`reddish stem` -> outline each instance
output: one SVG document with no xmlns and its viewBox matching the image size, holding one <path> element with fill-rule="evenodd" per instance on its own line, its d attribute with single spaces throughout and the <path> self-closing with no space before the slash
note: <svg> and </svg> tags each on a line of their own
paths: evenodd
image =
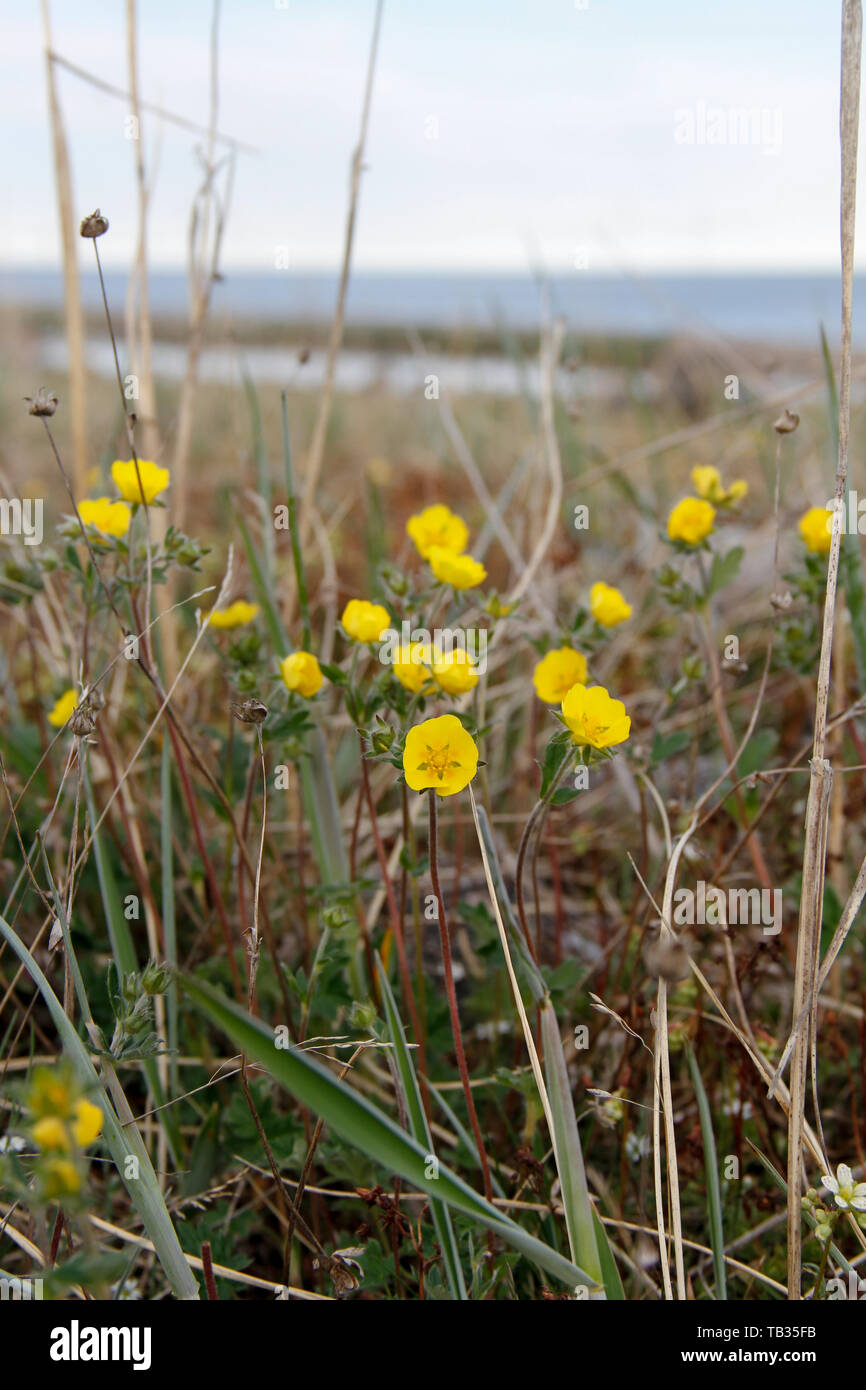
<svg viewBox="0 0 866 1390">
<path fill-rule="evenodd" d="M 218 1301 L 218 1296 L 214 1274 L 210 1242 L 206 1241 L 202 1243 L 201 1252 L 202 1265 L 208 1300 L 213 1301 Z"/>
</svg>

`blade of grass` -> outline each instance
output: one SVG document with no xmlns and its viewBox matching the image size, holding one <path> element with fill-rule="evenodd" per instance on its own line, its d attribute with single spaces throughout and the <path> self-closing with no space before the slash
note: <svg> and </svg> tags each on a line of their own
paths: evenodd
<svg viewBox="0 0 866 1390">
<path fill-rule="evenodd" d="M 604 1281 L 592 1205 L 589 1197 L 584 1164 L 559 1026 L 553 1006 L 548 998 L 541 1010 L 541 1035 L 544 1057 L 544 1068 L 553 1127 L 552 1136 L 570 1245 L 574 1260 L 590 1271 L 594 1283 L 604 1287 Z M 595 1297 L 604 1297 L 600 1291 Z"/>
<path fill-rule="evenodd" d="M 715 1274 L 716 1296 L 719 1300 L 727 1300 L 724 1234 L 723 1230 L 721 1190 L 719 1178 L 717 1152 L 709 1103 L 694 1053 L 691 1047 L 686 1044 L 686 1055 L 697 1098 L 704 1150 L 708 1211 L 708 1219 Z"/>
</svg>

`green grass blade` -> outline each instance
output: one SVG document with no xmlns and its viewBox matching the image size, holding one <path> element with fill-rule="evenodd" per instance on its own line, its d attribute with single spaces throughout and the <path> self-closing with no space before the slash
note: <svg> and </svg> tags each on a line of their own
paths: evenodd
<svg viewBox="0 0 866 1390">
<path fill-rule="evenodd" d="M 541 1008 L 541 1034 L 544 1057 L 544 1070 L 554 1130 L 553 1136 L 567 1229 L 574 1259 L 590 1272 L 590 1284 L 604 1285 L 598 1244 L 568 1075 L 557 1018 L 549 999 Z"/>
<path fill-rule="evenodd" d="M 721 1191 L 718 1167 L 718 1158 L 709 1104 L 706 1092 L 693 1050 L 687 1044 L 686 1051 L 690 1071 L 697 1098 L 704 1150 L 710 1239 L 712 1249 L 715 1275 L 716 1295 L 719 1300 L 727 1300 L 724 1230 L 723 1232 Z"/>
<path fill-rule="evenodd" d="M 27 948 L 4 918 L 0 917 L 0 932 L 39 990 L 59 1035 L 65 1052 L 82 1087 L 86 1088 L 103 1112 L 103 1134 L 114 1162 L 145 1228 L 176 1297 L 182 1300 L 198 1300 L 198 1286 L 181 1248 L 147 1151 L 137 1127 L 134 1123 L 121 1126 L 85 1047 L 46 978 Z M 127 1160 L 131 1157 L 138 1159 L 138 1178 L 126 1178 Z"/>
<path fill-rule="evenodd" d="M 592 1214 L 606 1296 L 608 1301 L 625 1301 L 626 1297 L 619 1271 L 609 1242 L 605 1228 L 594 1206 Z"/>
<path fill-rule="evenodd" d="M 319 1063 L 303 1052 L 275 1048 L 274 1035 L 263 1023 L 201 981 L 185 975 L 180 978 L 187 994 L 206 1016 L 232 1039 L 236 1046 L 264 1068 L 291 1094 L 327 1123 L 342 1138 L 390 1172 L 396 1172 L 429 1195 L 472 1217 L 480 1226 L 490 1229 L 552 1276 L 573 1287 L 594 1282 L 585 1271 L 531 1235 L 480 1196 L 456 1174 L 440 1163 L 438 1179 L 427 1177 L 427 1154 L 423 1146 L 400 1129 L 389 1117 L 337 1079 Z"/>
<path fill-rule="evenodd" d="M 406 1043 L 404 1030 L 389 981 L 377 955 L 377 970 L 387 1026 L 393 1046 L 396 1067 L 406 1104 L 410 1134 L 424 1146 L 429 1154 L 436 1156 L 411 1055 Z M 431 1198 L 430 1205 L 431 1217 L 440 1247 L 447 1281 L 454 1299 L 467 1299 L 467 1293 L 456 1239 L 449 1211 L 443 1203 Z"/>
</svg>

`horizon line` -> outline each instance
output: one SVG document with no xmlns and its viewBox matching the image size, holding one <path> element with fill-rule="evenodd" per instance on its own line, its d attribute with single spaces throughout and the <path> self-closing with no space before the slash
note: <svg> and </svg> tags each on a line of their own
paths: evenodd
<svg viewBox="0 0 866 1390">
<path fill-rule="evenodd" d="M 526 266 L 453 265 L 424 264 L 390 267 L 375 265 L 356 265 L 351 275 L 404 277 L 427 276 L 464 276 L 485 277 L 510 276 L 533 280 L 552 277 L 578 280 L 582 278 L 634 279 L 646 276 L 694 277 L 699 276 L 720 278 L 757 276 L 772 277 L 841 276 L 841 266 L 826 263 L 783 266 L 774 263 L 737 266 L 683 265 L 656 264 L 625 268 L 607 267 L 577 269 L 569 265 L 546 266 L 541 270 Z M 243 261 L 224 265 L 219 273 L 223 276 L 235 275 L 340 276 L 339 264 L 303 263 L 282 269 L 253 262 Z M 0 258 L 0 275 L 63 273 L 63 265 L 57 262 L 41 262 L 5 261 Z M 188 276 L 188 266 L 178 262 L 151 262 L 148 272 Z M 125 261 L 115 263 L 102 261 L 106 273 L 130 273 L 132 267 Z M 80 274 L 96 277 L 96 269 L 80 265 Z M 866 258 L 863 264 L 855 267 L 854 274 L 866 274 Z"/>
</svg>

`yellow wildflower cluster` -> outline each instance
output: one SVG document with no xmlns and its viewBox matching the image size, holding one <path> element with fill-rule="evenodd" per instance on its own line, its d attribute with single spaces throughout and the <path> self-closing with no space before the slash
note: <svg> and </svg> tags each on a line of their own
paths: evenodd
<svg viewBox="0 0 866 1390">
<path fill-rule="evenodd" d="M 115 460 L 111 468 L 112 477 L 122 500 L 104 496 L 83 500 L 78 506 L 78 513 L 82 523 L 96 534 L 97 543 L 106 544 L 105 538 L 122 539 L 129 530 L 133 507 L 144 502 L 150 506 L 170 484 L 170 471 L 147 460 L 129 461 Z"/>
<path fill-rule="evenodd" d="M 82 1186 L 81 1154 L 100 1134 L 103 1122 L 103 1111 L 82 1093 L 72 1077 L 59 1067 L 39 1067 L 34 1071 L 27 1096 L 27 1107 L 31 1117 L 30 1133 L 41 1152 L 37 1170 L 43 1195 L 49 1200 L 61 1200 L 79 1193 Z"/>
<path fill-rule="evenodd" d="M 479 586 L 487 576 L 487 571 L 481 562 L 464 553 L 468 540 L 468 530 L 464 521 L 443 504 L 435 504 L 412 516 L 407 523 L 407 533 L 421 556 L 428 561 L 435 579 L 458 590 L 467 590 Z"/>
</svg>

